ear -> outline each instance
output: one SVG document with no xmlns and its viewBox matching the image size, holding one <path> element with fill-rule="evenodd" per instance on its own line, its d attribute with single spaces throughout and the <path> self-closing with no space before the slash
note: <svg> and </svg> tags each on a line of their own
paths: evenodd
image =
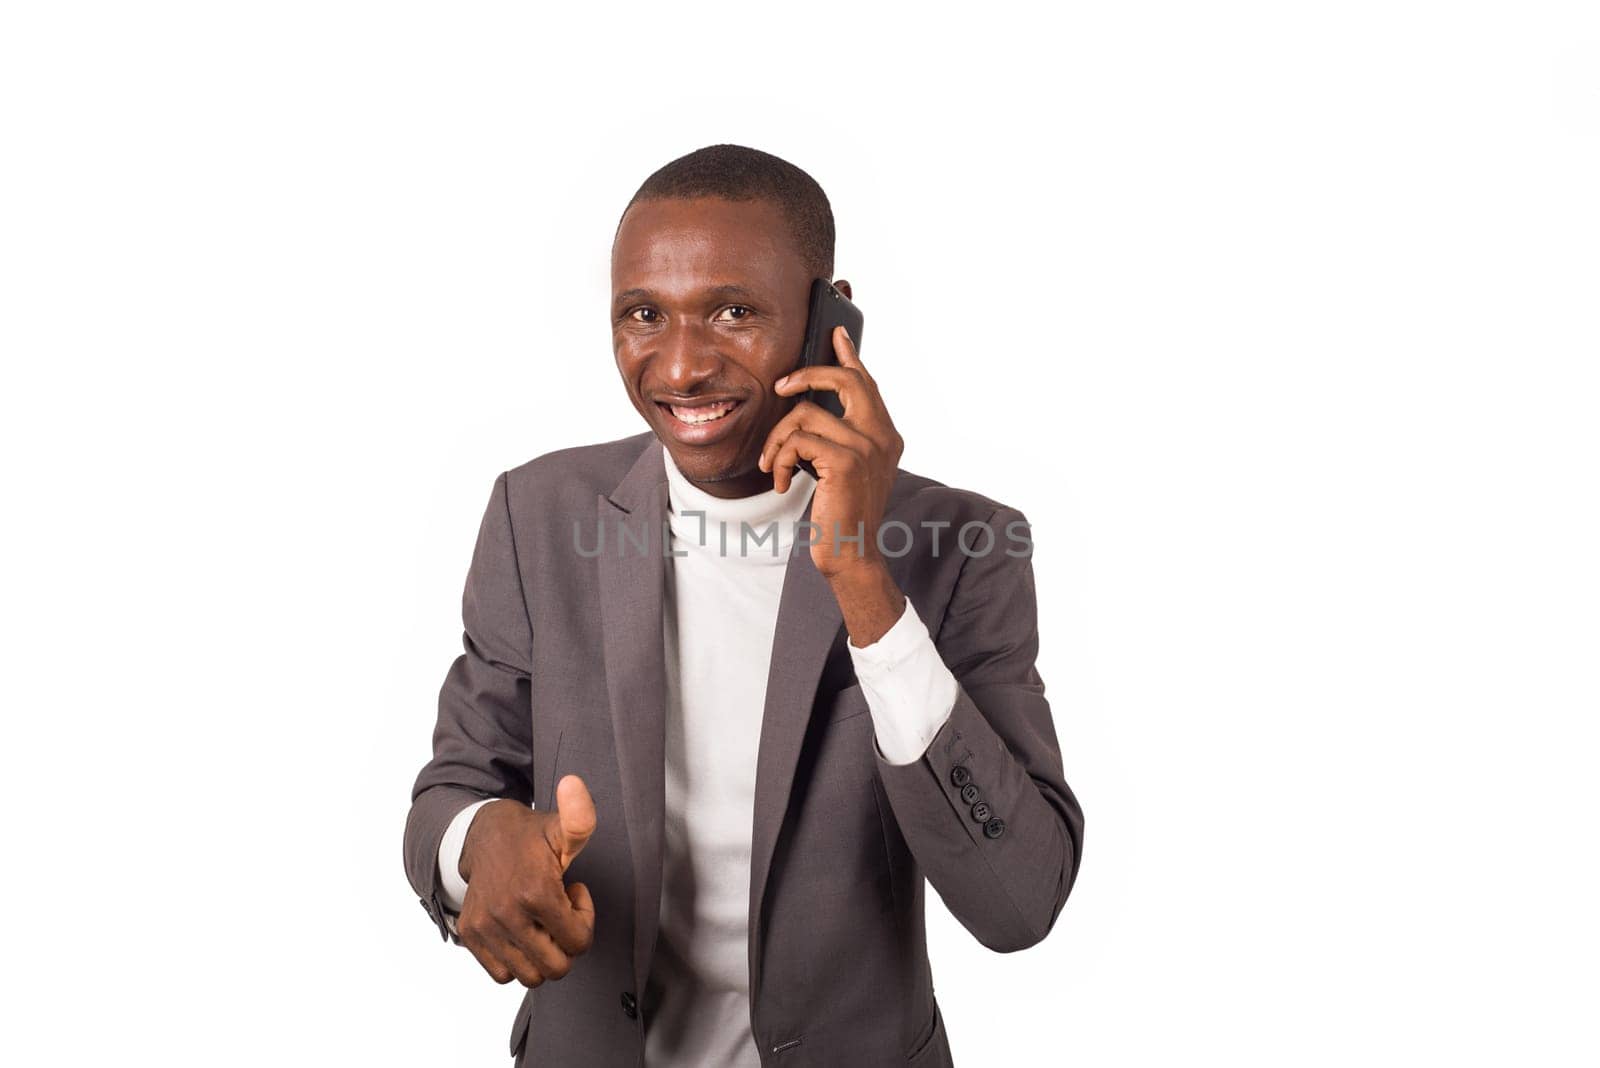
<svg viewBox="0 0 1600 1068">
<path fill-rule="evenodd" d="M 853 300 L 850 284 L 847 280 L 839 279 L 832 283 L 837 290 L 848 299 Z"/>
</svg>

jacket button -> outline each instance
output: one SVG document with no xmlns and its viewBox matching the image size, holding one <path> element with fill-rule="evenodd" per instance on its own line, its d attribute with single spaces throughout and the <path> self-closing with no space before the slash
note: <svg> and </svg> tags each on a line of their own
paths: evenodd
<svg viewBox="0 0 1600 1068">
<path fill-rule="evenodd" d="M 964 765 L 958 764 L 953 766 L 950 773 L 950 777 L 952 784 L 959 788 L 966 786 L 970 781 L 972 776 L 970 770 Z"/>
<path fill-rule="evenodd" d="M 991 818 L 984 823 L 984 832 L 986 836 L 992 839 L 996 839 L 1003 835 L 1005 828 L 1005 823 L 1001 818 L 996 816 Z"/>
<path fill-rule="evenodd" d="M 972 818 L 979 823 L 985 823 L 992 817 L 992 812 L 988 802 L 980 800 L 973 805 L 971 809 Z"/>
<path fill-rule="evenodd" d="M 638 1011 L 637 1004 L 634 996 L 631 992 L 623 991 L 620 998 L 622 1009 L 626 1016 L 631 1019 L 637 1018 Z"/>
<path fill-rule="evenodd" d="M 427 899 L 419 898 L 419 902 L 438 930 L 441 936 L 441 940 L 448 942 L 454 937 L 445 920 L 444 916 L 434 904 Z M 458 937 L 456 943 L 460 945 Z"/>
<path fill-rule="evenodd" d="M 980 792 L 977 786 L 969 781 L 967 784 L 961 787 L 960 795 L 964 803 L 971 805 L 978 801 Z"/>
</svg>

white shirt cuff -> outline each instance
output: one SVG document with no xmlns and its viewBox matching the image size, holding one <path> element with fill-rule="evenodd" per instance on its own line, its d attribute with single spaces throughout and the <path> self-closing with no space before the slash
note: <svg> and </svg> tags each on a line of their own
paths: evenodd
<svg viewBox="0 0 1600 1068">
<path fill-rule="evenodd" d="M 871 715 L 879 753 L 888 764 L 903 765 L 918 761 L 950 716 L 957 697 L 958 686 L 908 597 L 901 618 L 877 642 L 862 648 L 846 642 Z"/>
<path fill-rule="evenodd" d="M 491 798 L 471 804 L 456 815 L 447 827 L 440 844 L 438 858 L 442 903 L 449 912 L 459 913 L 464 904 L 468 885 L 459 872 L 459 863 L 465 840 L 473 818 L 480 807 L 495 799 Z M 453 929 L 452 917 L 447 917 L 447 921 Z"/>
</svg>

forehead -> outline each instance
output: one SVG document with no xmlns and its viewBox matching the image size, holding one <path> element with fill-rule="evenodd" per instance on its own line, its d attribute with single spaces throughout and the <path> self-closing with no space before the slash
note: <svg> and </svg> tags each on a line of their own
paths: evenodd
<svg viewBox="0 0 1600 1068">
<path fill-rule="evenodd" d="M 612 251 L 612 290 L 635 288 L 681 289 L 699 285 L 740 284 L 778 289 L 810 284 L 787 222 L 778 206 L 766 200 L 732 201 L 716 198 L 649 200 L 632 205 L 622 221 Z"/>
</svg>

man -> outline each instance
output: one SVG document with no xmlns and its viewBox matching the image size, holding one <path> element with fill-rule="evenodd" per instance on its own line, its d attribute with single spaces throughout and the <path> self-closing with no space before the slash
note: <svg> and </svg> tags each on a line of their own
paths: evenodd
<svg viewBox="0 0 1600 1068">
<path fill-rule="evenodd" d="M 617 369 L 648 433 L 546 454 L 498 476 L 480 529 L 463 596 L 464 648 L 443 682 L 432 758 L 416 781 L 404 842 L 407 876 L 443 935 L 467 947 L 495 980 L 527 985 L 510 1046 L 519 1065 L 765 1066 L 951 1064 L 924 943 L 924 878 L 980 943 L 1004 953 L 1037 944 L 1053 926 L 1080 866 L 1084 816 L 1067 784 L 1036 658 L 1036 611 L 1026 522 L 1018 510 L 897 468 L 903 447 L 878 388 L 841 327 L 832 338 L 840 366 L 798 370 L 811 279 L 833 277 L 834 222 L 824 191 L 793 164 L 751 149 L 719 144 L 671 162 L 646 180 L 624 212 L 613 243 L 611 316 Z M 843 419 L 802 398 L 808 389 L 838 393 Z"/>
</svg>

